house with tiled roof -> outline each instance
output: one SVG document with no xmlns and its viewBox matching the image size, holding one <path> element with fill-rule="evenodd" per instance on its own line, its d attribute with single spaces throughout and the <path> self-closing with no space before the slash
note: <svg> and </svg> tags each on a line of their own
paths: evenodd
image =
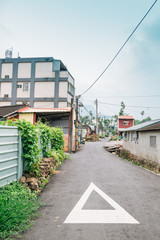
<svg viewBox="0 0 160 240">
<path fill-rule="evenodd" d="M 127 128 L 121 129 L 121 132 L 123 132 L 124 139 L 123 144 L 123 148 L 136 156 L 137 156 L 146 160 L 146 161 L 150 161 L 155 163 L 160 166 L 160 119 L 159 119 L 149 121 Z"/>
<path fill-rule="evenodd" d="M 14 119 L 25 120 L 31 123 L 32 124 L 36 124 L 37 121 L 40 120 L 45 123 L 46 122 L 52 127 L 60 127 L 63 131 L 65 144 L 64 149 L 64 151 L 74 151 L 75 147 L 75 126 L 74 121 L 76 117 L 75 109 L 70 107 L 58 108 L 32 108 L 27 105 L 14 105 L 12 106 L 6 106 L 0 107 L 0 117 L 4 119 L 1 120 Z M 70 139 L 74 139 L 73 140 L 71 144 Z"/>
<path fill-rule="evenodd" d="M 134 124 L 134 117 L 132 116 L 118 116 L 118 131 L 120 136 L 122 132 L 121 130 L 127 128 L 132 127 Z"/>
</svg>

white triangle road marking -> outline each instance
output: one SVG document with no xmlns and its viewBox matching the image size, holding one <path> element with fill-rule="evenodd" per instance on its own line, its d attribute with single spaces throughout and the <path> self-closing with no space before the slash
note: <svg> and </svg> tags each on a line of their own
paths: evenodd
<svg viewBox="0 0 160 240">
<path fill-rule="evenodd" d="M 139 222 L 134 218 L 126 211 L 112 199 L 108 196 L 94 184 L 92 183 L 91 183 L 80 199 L 75 206 L 66 219 L 64 223 L 114 223 L 135 224 L 139 224 Z M 104 199 L 115 209 L 113 210 L 86 210 L 82 209 L 91 194 L 93 190 L 95 191 Z"/>
</svg>

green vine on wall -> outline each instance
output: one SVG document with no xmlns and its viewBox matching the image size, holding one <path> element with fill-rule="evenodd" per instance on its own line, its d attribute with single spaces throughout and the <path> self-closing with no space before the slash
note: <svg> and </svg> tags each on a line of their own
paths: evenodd
<svg viewBox="0 0 160 240">
<path fill-rule="evenodd" d="M 51 148 L 57 150 L 62 150 L 64 146 L 64 139 L 63 132 L 60 128 L 52 127 L 51 128 Z"/>
<path fill-rule="evenodd" d="M 25 120 L 18 120 L 14 121 L 8 120 L 8 126 L 17 126 L 19 131 L 22 139 L 22 143 L 23 151 L 22 156 L 25 162 L 26 167 L 28 171 L 32 171 L 34 168 L 34 164 L 38 162 L 39 160 L 39 154 L 38 139 L 38 135 L 36 129 L 36 127 L 29 122 L 28 122 Z"/>
<path fill-rule="evenodd" d="M 22 156 L 24 160 L 26 168 L 26 170 L 30 171 L 34 171 L 37 175 L 39 172 L 39 168 L 40 152 L 38 142 L 40 137 L 41 148 L 43 153 L 44 158 L 45 157 L 49 157 L 52 151 L 54 152 L 56 151 L 60 158 L 65 158 L 65 155 L 63 154 L 64 140 L 63 136 L 63 132 L 60 128 L 52 127 L 48 126 L 47 123 L 43 123 L 39 121 L 36 126 L 25 120 L 19 120 L 11 121 L 13 120 L 8 120 L 8 126 L 17 126 L 20 133 L 21 134 L 23 151 Z M 49 144 L 51 144 L 51 149 L 49 149 Z"/>
<path fill-rule="evenodd" d="M 39 121 L 38 121 L 37 125 L 36 125 L 40 135 L 40 141 L 43 154 L 44 157 L 48 156 L 47 155 L 48 150 L 49 152 L 49 145 L 51 141 L 51 127 L 48 126 L 46 122 L 46 124 Z"/>
</svg>

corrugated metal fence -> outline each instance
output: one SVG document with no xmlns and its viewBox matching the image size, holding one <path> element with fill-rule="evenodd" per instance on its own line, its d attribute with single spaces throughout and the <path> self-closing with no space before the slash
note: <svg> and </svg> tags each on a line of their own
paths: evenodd
<svg viewBox="0 0 160 240">
<path fill-rule="evenodd" d="M 6 184 L 12 182 L 10 181 L 15 181 L 19 179 L 22 175 L 23 169 L 23 161 L 21 157 L 21 140 L 19 132 L 17 127 L 7 126 L 0 126 L 0 186 L 4 186 Z"/>
</svg>

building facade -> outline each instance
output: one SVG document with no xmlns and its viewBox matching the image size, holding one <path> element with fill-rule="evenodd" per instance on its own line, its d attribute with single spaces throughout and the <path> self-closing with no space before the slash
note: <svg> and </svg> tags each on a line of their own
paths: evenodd
<svg viewBox="0 0 160 240">
<path fill-rule="evenodd" d="M 158 120 L 153 120 L 143 123 L 137 125 L 129 128 L 125 129 L 122 130 L 124 135 L 123 148 L 133 154 L 141 158 L 160 164 L 160 119 L 156 119 Z"/>
<path fill-rule="evenodd" d="M 120 136 L 122 134 L 122 130 L 126 128 L 132 127 L 134 124 L 134 120 L 133 116 L 118 116 L 118 132 Z"/>
<path fill-rule="evenodd" d="M 71 104 L 71 98 L 74 97 L 75 91 L 75 80 L 69 72 L 65 65 L 63 64 L 61 60 L 57 60 L 51 57 L 45 57 L 41 58 L 8 58 L 0 59 L 0 106 L 5 106 L 19 104 L 28 104 L 32 107 L 39 108 L 60 108 L 69 107 Z"/>
</svg>

